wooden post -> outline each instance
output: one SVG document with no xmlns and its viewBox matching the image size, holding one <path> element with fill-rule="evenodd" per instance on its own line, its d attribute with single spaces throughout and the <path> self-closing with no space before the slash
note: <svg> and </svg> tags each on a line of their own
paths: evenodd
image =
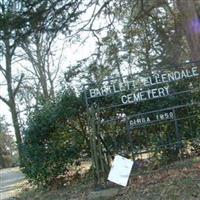
<svg viewBox="0 0 200 200">
<path fill-rule="evenodd" d="M 92 158 L 93 170 L 96 184 L 99 185 L 104 185 L 107 177 L 105 177 L 107 174 L 108 170 L 107 155 L 103 152 L 101 139 L 100 138 L 100 125 L 99 110 L 92 106 L 88 111 L 89 117 L 89 121 L 90 139 L 90 145 Z"/>
</svg>

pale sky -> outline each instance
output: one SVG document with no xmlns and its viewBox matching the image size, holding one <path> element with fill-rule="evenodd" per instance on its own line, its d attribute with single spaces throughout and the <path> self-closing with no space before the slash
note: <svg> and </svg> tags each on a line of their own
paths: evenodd
<svg viewBox="0 0 200 200">
<path fill-rule="evenodd" d="M 89 56 L 95 51 L 96 47 L 96 40 L 90 33 L 86 31 L 87 32 L 82 32 L 80 36 L 80 42 L 73 43 L 65 42 L 64 45 L 64 51 L 62 57 L 61 65 L 60 76 L 64 73 L 63 72 L 67 71 L 68 66 L 76 64 L 77 61 L 87 57 Z M 0 115 L 4 115 L 7 122 L 11 124 L 12 124 L 11 115 L 8 106 L 6 105 L 0 100 Z M 96 26 L 93 28 L 100 28 L 100 27 L 105 25 L 106 23 L 106 19 L 100 17 L 100 18 L 96 19 L 96 20 L 93 25 Z M 90 7 L 85 14 L 81 19 L 82 21 L 86 21 L 90 18 L 93 13 L 93 11 L 94 7 Z M 0 93 L 4 98 L 7 93 L 6 88 L 1 86 L 2 81 L 4 81 L 2 74 L 0 72 Z M 62 38 L 58 38 L 58 42 L 53 45 L 55 45 L 57 50 L 58 50 L 58 55 L 60 55 L 60 52 L 63 47 L 63 40 Z M 13 73 L 16 74 L 21 74 L 22 68 L 21 70 L 19 65 L 13 67 Z M 6 66 L 5 65 L 1 57 L 0 58 L 0 63 L 2 66 Z M 84 44 L 80 44 L 86 37 L 87 39 Z M 100 33 L 104 35 L 107 33 L 105 32 Z M 13 128 L 10 128 L 11 132 L 13 132 Z M 98 8 L 97 6 L 96 9 Z"/>
<path fill-rule="evenodd" d="M 84 45 L 80 45 L 80 43 L 67 44 L 66 42 L 64 45 L 64 49 L 62 57 L 60 74 L 58 75 L 62 76 L 63 72 L 66 71 L 68 66 L 76 64 L 77 61 L 87 57 L 95 50 L 95 40 L 91 38 L 92 39 L 88 39 Z M 12 125 L 11 114 L 10 114 L 8 106 L 0 100 L 0 115 L 3 116 L 1 115 L 5 116 L 5 120 L 10 124 Z M 60 41 L 55 44 L 55 45 L 58 50 L 58 53 L 60 57 L 60 54 L 61 48 L 63 47 L 63 43 L 61 39 Z M 5 97 L 7 93 L 6 90 L 5 86 L 0 85 L 0 93 L 1 96 Z M 13 69 L 14 74 L 20 74 L 21 69 L 22 70 L 19 65 L 16 65 Z M 0 84 L 4 81 L 4 78 L 0 72 Z M 3 67 L 4 65 L 4 63 L 2 59 L 1 58 L 0 63 Z M 13 134 L 13 129 L 14 128 L 10 127 L 10 130 Z M 82 35 L 85 37 L 86 37 L 86 35 Z"/>
</svg>

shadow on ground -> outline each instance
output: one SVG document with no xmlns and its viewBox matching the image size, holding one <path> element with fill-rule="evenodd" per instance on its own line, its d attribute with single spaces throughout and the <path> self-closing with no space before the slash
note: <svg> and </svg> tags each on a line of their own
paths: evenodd
<svg viewBox="0 0 200 200">
<path fill-rule="evenodd" d="M 19 184 L 23 182 L 25 180 L 25 176 L 21 172 L 19 168 L 8 168 L 10 169 L 6 169 L 0 170 L 0 199 L 2 200 L 6 200 L 10 198 L 11 197 L 15 196 L 19 188 Z"/>
</svg>

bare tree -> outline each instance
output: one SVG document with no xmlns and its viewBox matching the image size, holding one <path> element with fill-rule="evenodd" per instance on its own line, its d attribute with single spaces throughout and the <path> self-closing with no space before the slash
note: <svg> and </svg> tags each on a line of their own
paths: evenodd
<svg viewBox="0 0 200 200">
<path fill-rule="evenodd" d="M 31 38 L 29 38 L 21 44 L 22 47 L 26 54 L 26 59 L 31 63 L 32 67 L 32 69 L 28 68 L 29 69 L 25 68 L 28 72 L 32 74 L 33 79 L 36 78 L 41 88 L 41 94 L 44 99 L 49 99 L 54 98 L 55 94 L 54 87 L 54 83 L 59 71 L 59 60 L 57 66 L 54 61 L 52 49 L 52 45 L 55 39 L 55 34 L 47 33 L 34 33 Z"/>
<path fill-rule="evenodd" d="M 21 6 L 19 2 L 11 0 L 7 1 L 2 0 L 0 3 L 0 38 L 1 56 L 2 54 L 1 61 L 2 65 L 0 65 L 0 71 L 5 79 L 7 87 L 7 96 L 0 96 L 0 100 L 1 100 L 9 107 L 11 114 L 14 127 L 20 158 L 22 154 L 21 148 L 22 140 L 20 132 L 20 127 L 18 119 L 18 115 L 16 105 L 15 99 L 20 87 L 23 80 L 24 74 L 22 74 L 16 84 L 13 80 L 12 65 L 12 61 L 15 55 L 16 50 L 20 42 L 25 36 L 27 32 L 24 32 L 26 24 L 26 20 L 22 16 L 23 14 Z M 18 7 L 18 10 L 15 8 Z"/>
<path fill-rule="evenodd" d="M 52 40 L 48 41 L 45 51 L 40 51 L 42 34 L 50 32 L 55 36 L 56 36 L 58 32 L 68 32 L 70 23 L 76 22 L 78 16 L 82 13 L 79 8 L 82 1 L 72 0 L 67 1 L 61 0 L 56 0 L 34 1 L 34 2 L 23 0 L 0 0 L 0 50 L 1 60 L 0 71 L 5 79 L 7 90 L 7 95 L 3 96 L 0 96 L 0 99 L 9 107 L 15 132 L 20 158 L 22 158 L 22 151 L 21 149 L 22 139 L 20 131 L 20 125 L 16 102 L 16 96 L 18 93 L 24 77 L 23 72 L 16 83 L 13 78 L 13 67 L 12 63 L 18 49 L 23 42 L 27 42 L 29 38 L 34 36 L 36 47 L 36 54 L 37 60 L 32 59 L 33 63 L 36 62 L 37 66 L 34 65 L 37 74 L 45 96 L 49 96 L 47 82 L 48 77 L 52 88 L 53 86 L 53 78 L 50 73 L 46 60 L 49 53 Z"/>
</svg>

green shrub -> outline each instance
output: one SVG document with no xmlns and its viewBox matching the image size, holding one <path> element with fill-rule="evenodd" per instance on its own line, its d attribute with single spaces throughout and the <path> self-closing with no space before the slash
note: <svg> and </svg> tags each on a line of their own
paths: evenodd
<svg viewBox="0 0 200 200">
<path fill-rule="evenodd" d="M 80 99 L 76 97 L 75 93 L 71 91 L 67 91 L 59 98 L 53 103 L 47 103 L 38 110 L 32 113 L 28 123 L 28 127 L 24 133 L 24 143 L 23 147 L 24 157 L 23 161 L 24 167 L 23 171 L 31 181 L 38 185 L 45 185 L 51 182 L 55 178 L 60 175 L 64 174 L 68 167 L 77 159 L 81 157 L 83 150 L 89 151 L 86 139 L 87 137 L 85 130 L 86 117 L 84 115 L 84 108 Z"/>
</svg>

